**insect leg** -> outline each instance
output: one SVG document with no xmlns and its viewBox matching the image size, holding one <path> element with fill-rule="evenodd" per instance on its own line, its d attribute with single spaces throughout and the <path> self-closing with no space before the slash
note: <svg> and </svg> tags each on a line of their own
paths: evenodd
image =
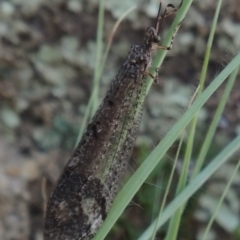
<svg viewBox="0 0 240 240">
<path fill-rule="evenodd" d="M 158 76 L 159 75 L 154 76 L 153 74 L 146 70 L 144 73 L 146 75 L 150 76 L 152 78 L 155 83 L 159 85 L 160 84 L 160 80 Z M 157 74 L 158 71 L 158 69 L 155 70 Z"/>
<path fill-rule="evenodd" d="M 172 36 L 171 42 L 169 46 L 156 46 L 156 48 L 163 50 L 171 50 L 172 48 L 175 36 L 181 24 L 180 22 L 177 27 L 176 27 Z"/>
</svg>

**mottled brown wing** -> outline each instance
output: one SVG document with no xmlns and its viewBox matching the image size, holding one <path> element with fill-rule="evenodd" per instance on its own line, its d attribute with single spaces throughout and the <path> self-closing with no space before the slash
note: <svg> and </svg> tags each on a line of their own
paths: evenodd
<svg viewBox="0 0 240 240">
<path fill-rule="evenodd" d="M 141 100 L 141 95 L 145 93 L 143 76 L 149 60 L 148 58 L 141 64 L 129 64 L 129 59 L 136 56 L 135 51 L 139 51 L 136 46 L 129 54 L 127 58 L 113 82 L 103 102 L 93 118 L 74 153 L 64 169 L 48 202 L 45 220 L 45 240 L 67 240 L 86 240 L 91 239 L 106 217 L 109 209 L 116 195 L 119 184 L 122 178 L 129 160 L 140 122 L 141 111 L 138 106 L 142 104 Z"/>
</svg>

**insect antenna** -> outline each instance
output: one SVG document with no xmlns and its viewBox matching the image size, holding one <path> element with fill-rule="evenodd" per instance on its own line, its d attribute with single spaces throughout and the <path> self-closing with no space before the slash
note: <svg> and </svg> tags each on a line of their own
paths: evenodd
<svg viewBox="0 0 240 240">
<path fill-rule="evenodd" d="M 164 14 L 161 14 L 162 2 L 162 0 L 160 0 L 159 8 L 157 17 L 156 22 L 156 26 L 155 28 L 158 35 L 160 34 L 160 32 L 163 22 L 164 19 L 174 13 L 181 7 L 183 0 L 181 2 L 177 8 L 172 4 L 171 3 L 167 5 L 163 13 Z M 173 10 L 168 12 L 169 11 L 167 10 L 170 8 Z"/>
<path fill-rule="evenodd" d="M 161 15 L 162 1 L 160 1 L 159 8 L 156 20 L 156 27 L 155 28 L 158 35 L 159 35 L 159 31 L 162 24 L 162 19 L 163 19 Z"/>
</svg>

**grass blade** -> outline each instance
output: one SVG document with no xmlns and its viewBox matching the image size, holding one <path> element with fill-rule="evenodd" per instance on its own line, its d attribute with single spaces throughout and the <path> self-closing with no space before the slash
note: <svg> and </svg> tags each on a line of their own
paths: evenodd
<svg viewBox="0 0 240 240">
<path fill-rule="evenodd" d="M 233 70 L 237 68 L 240 63 L 240 52 L 212 82 L 201 95 L 193 104 L 191 107 L 173 127 L 169 132 L 157 146 L 130 179 L 117 196 L 112 208 L 109 213 L 107 218 L 98 232 L 94 240 L 104 239 L 111 228 L 124 210 L 135 194 L 153 170 L 170 147 L 180 134 L 183 129 L 187 126 L 196 113 L 204 104 L 218 87 L 220 86 Z M 166 218 L 166 213 L 164 213 L 161 220 L 159 225 L 162 225 L 163 216 Z M 236 139 L 234 143 L 238 144 L 240 139 Z M 176 204 L 179 206 L 175 210 L 181 205 Z"/>
<path fill-rule="evenodd" d="M 158 224 L 158 228 L 159 228 L 173 215 L 175 211 L 187 201 L 205 182 L 211 177 L 214 172 L 218 169 L 236 153 L 240 148 L 240 135 L 238 135 L 235 139 L 220 152 L 218 156 L 216 156 L 210 164 L 196 176 L 184 190 L 170 203 L 163 213 L 161 218 Z M 156 222 L 153 222 L 150 227 L 146 230 L 138 240 L 145 240 L 150 239 L 155 223 Z"/>
</svg>

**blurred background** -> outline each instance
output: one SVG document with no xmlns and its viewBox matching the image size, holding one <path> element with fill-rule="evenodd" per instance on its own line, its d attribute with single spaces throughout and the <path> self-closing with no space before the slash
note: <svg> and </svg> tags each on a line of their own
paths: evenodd
<svg viewBox="0 0 240 240">
<path fill-rule="evenodd" d="M 65 164 L 71 155 L 92 89 L 92 82 L 95 62 L 98 0 L 31 0 L 0 0 L 0 240 L 42 240 L 44 206 L 47 197 Z M 193 94 L 197 87 L 208 37 L 216 7 L 216 0 L 200 0 L 193 3 L 174 41 L 173 49 L 169 52 L 159 72 L 160 86 L 153 85 L 146 99 L 141 127 L 133 154 L 134 169 L 151 151 L 186 110 Z M 119 69 L 131 46 L 142 43 L 145 29 L 149 26 L 154 26 L 159 4 L 158 0 L 141 1 L 133 0 L 106 0 L 105 7 L 104 40 L 105 47 L 116 20 L 132 6 L 138 7 L 128 15 L 117 29 L 100 84 L 100 97 L 103 98 L 112 79 Z M 136 239 L 156 215 L 161 198 L 153 202 L 156 188 L 164 190 L 177 146 L 176 142 L 166 158 L 163 174 L 158 183 L 156 175 L 151 176 L 149 180 L 153 185 L 145 184 L 115 226 L 107 239 Z M 234 163 L 230 163 L 217 172 L 214 176 L 187 205 L 178 239 L 191 240 L 199 239 L 224 188 L 233 171 Z M 240 0 L 224 0 L 216 32 L 207 77 L 207 84 L 217 75 L 239 50 L 240 42 Z M 240 174 L 238 174 L 227 196 L 222 209 L 213 225 L 209 239 L 227 240 L 240 239 Z M 240 133 L 240 81 L 238 76 L 234 89 L 231 93 L 212 145 L 209 160 L 217 153 L 235 136 Z M 221 87 L 199 113 L 196 144 L 194 154 L 197 154 L 207 128 L 222 95 Z M 172 22 L 174 16 L 166 19 L 163 24 L 162 37 Z M 157 239 L 164 239 L 164 227 L 159 234 Z M 163 1 L 164 6 L 170 2 L 178 6 L 179 1 Z M 178 171 L 181 171 L 181 158 L 178 165 Z M 176 183 L 178 178 L 177 173 L 175 177 Z"/>
</svg>

